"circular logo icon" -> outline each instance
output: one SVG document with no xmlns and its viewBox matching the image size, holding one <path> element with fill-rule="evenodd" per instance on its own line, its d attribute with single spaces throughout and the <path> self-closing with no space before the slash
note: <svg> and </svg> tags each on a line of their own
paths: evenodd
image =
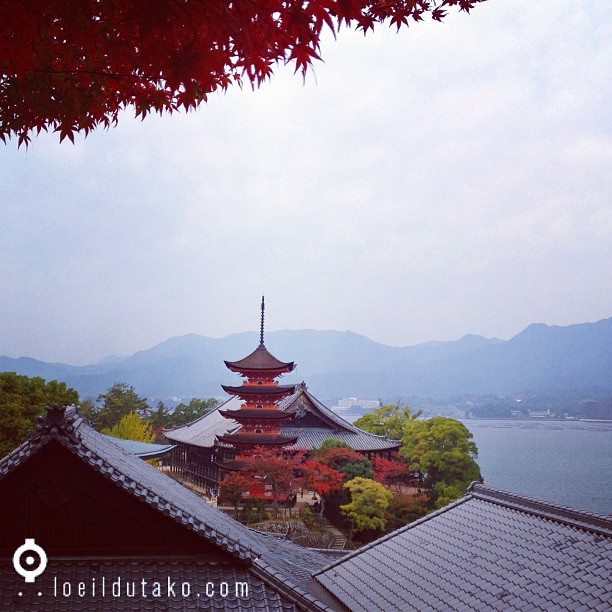
<svg viewBox="0 0 612 612">
<path fill-rule="evenodd" d="M 43 548 L 36 544 L 34 538 L 26 538 L 25 543 L 16 549 L 13 556 L 13 565 L 16 572 L 24 578 L 26 583 L 33 583 L 37 577 L 45 571 L 47 564 L 47 556 Z"/>
</svg>

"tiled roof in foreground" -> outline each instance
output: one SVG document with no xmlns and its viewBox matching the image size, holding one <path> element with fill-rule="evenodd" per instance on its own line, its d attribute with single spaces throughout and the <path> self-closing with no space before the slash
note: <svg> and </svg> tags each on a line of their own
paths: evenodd
<svg viewBox="0 0 612 612">
<path fill-rule="evenodd" d="M 300 547 L 288 541 L 277 541 L 267 538 L 243 525 L 208 504 L 194 493 L 153 467 L 117 445 L 112 440 L 90 427 L 75 409 L 57 406 L 49 409 L 45 417 L 39 417 L 37 425 L 23 444 L 0 460 L 0 480 L 19 469 L 31 457 L 51 442 L 57 442 L 126 492 L 193 532 L 195 537 L 200 537 L 240 560 L 250 575 L 260 579 L 266 586 L 268 594 L 276 590 L 283 597 L 270 607 L 262 606 L 262 610 L 280 608 L 291 601 L 310 610 L 323 610 L 328 608 L 310 590 L 320 591 L 320 587 L 310 576 L 330 561 L 326 555 Z M 139 572 L 143 560 L 134 560 Z M 250 606 L 256 603 L 251 599 Z"/>
<path fill-rule="evenodd" d="M 612 610 L 612 521 L 605 517 L 572 510 L 473 484 L 464 498 L 395 532 L 380 539 L 321 570 L 314 576 L 331 593 L 353 611 L 424 610 L 594 610 L 602 612 Z"/>
</svg>

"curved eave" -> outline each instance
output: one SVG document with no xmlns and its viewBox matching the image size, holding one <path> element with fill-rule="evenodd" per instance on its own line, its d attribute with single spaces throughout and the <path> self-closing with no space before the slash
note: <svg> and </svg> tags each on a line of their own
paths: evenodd
<svg viewBox="0 0 612 612">
<path fill-rule="evenodd" d="M 217 436 L 218 441 L 222 443 L 238 446 L 268 446 L 266 445 L 282 446 L 293 445 L 298 440 L 298 436 L 269 435 L 243 434 L 237 433 L 239 434 L 233 434 Z"/>
<path fill-rule="evenodd" d="M 295 390 L 295 385 L 244 385 L 236 386 L 222 385 L 223 390 L 230 395 L 236 395 L 245 400 L 255 400 L 258 398 L 271 398 L 274 400 L 293 394 Z"/>
<path fill-rule="evenodd" d="M 269 409 L 254 410 L 246 409 L 239 409 L 237 410 L 221 410 L 218 412 L 226 418 L 232 419 L 240 423 L 244 421 L 283 421 L 291 419 L 292 415 L 286 413 L 279 410 Z"/>
<path fill-rule="evenodd" d="M 275 357 L 266 349 L 264 345 L 260 345 L 249 356 L 237 361 L 224 361 L 225 365 L 232 371 L 246 375 L 247 372 L 256 374 L 261 373 L 269 374 L 277 371 L 277 375 L 290 372 L 297 366 L 294 362 L 282 362 Z"/>
<path fill-rule="evenodd" d="M 291 364 L 291 367 L 279 369 L 277 368 L 242 368 L 234 367 L 226 362 L 225 363 L 230 371 L 237 373 L 246 378 L 257 378 L 257 377 L 274 379 L 286 373 L 288 373 L 295 369 L 295 365 Z"/>
</svg>

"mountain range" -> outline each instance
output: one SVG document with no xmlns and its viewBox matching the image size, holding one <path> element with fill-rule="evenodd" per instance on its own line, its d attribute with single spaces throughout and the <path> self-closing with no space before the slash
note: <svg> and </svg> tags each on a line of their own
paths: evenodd
<svg viewBox="0 0 612 612">
<path fill-rule="evenodd" d="M 612 395 L 612 317 L 595 323 L 583 323 L 563 327 L 533 324 L 509 340 L 489 339 L 475 335 L 468 335 L 456 341 L 429 342 L 407 347 L 386 346 L 352 332 L 302 330 L 270 332 L 266 334 L 266 348 L 282 361 L 296 361 L 298 369 L 283 378 L 284 383 L 305 381 L 315 395 L 327 401 L 343 397 L 393 400 L 402 397 L 420 397 L 442 399 L 464 394 L 545 394 L 561 396 L 579 393 L 584 397 L 596 395 Z M 223 360 L 238 360 L 256 349 L 259 340 L 257 332 L 245 332 L 218 339 L 192 334 L 172 338 L 125 358 L 108 359 L 96 364 L 79 366 L 45 362 L 25 357 L 18 358 L 0 357 L 0 370 L 63 381 L 78 390 L 81 398 L 94 398 L 116 382 L 132 384 L 140 395 L 161 398 L 209 397 L 222 395 L 221 384 L 240 384 L 235 375 L 226 369 Z"/>
</svg>

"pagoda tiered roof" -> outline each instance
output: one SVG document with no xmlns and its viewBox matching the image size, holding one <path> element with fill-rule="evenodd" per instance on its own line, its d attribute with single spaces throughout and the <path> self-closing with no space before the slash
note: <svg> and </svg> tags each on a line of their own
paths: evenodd
<svg viewBox="0 0 612 612">
<path fill-rule="evenodd" d="M 222 385 L 223 390 L 230 395 L 235 395 L 246 401 L 253 401 L 258 400 L 263 401 L 267 400 L 273 402 L 278 400 L 293 393 L 295 389 L 295 385 L 242 385 L 236 386 Z"/>
<path fill-rule="evenodd" d="M 277 409 L 248 409 L 242 408 L 235 410 L 219 410 L 220 414 L 229 419 L 232 419 L 238 422 L 249 421 L 253 420 L 257 421 L 263 418 L 267 421 L 284 421 L 292 418 L 292 414 L 288 414 Z"/>
<path fill-rule="evenodd" d="M 244 376 L 249 377 L 265 376 L 273 378 L 282 374 L 290 372 L 294 370 L 297 365 L 293 362 L 283 362 L 278 359 L 269 352 L 263 343 L 261 343 L 253 352 L 243 359 L 236 361 L 224 361 L 227 368 Z"/>
</svg>

